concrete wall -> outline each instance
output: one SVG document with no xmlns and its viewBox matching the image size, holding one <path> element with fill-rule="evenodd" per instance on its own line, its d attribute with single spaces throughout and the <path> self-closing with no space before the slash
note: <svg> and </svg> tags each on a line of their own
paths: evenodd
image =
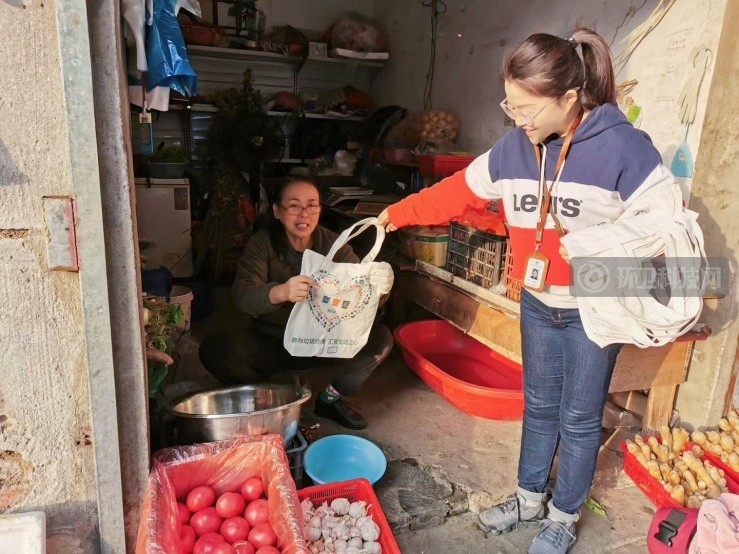
<svg viewBox="0 0 739 554">
<path fill-rule="evenodd" d="M 0 53 L 0 139 L 0 263 L 0 419 L 0 513 L 43 509 L 48 517 L 49 551 L 95 551 L 97 518 L 88 375 L 80 278 L 78 273 L 48 270 L 42 203 L 43 195 L 72 195 L 71 165 L 55 2 L 0 2 L 0 25 L 5 30 Z"/>
<path fill-rule="evenodd" d="M 728 257 L 732 271 L 729 295 L 720 300 L 707 300 L 702 319 L 711 325 L 715 333 L 708 341 L 697 343 L 691 364 L 688 382 L 680 387 L 677 406 L 683 419 L 697 426 L 714 425 L 732 402 L 739 407 L 739 391 L 735 388 L 737 343 L 739 332 L 736 273 L 739 266 L 739 222 L 736 215 L 739 204 L 739 159 L 736 154 L 739 147 L 739 95 L 735 84 L 739 81 L 739 3 L 731 0 L 727 6 L 715 63 L 714 77 L 711 84 L 692 187 L 690 206 L 700 214 L 700 221 L 705 237 L 708 255 Z"/>
<path fill-rule="evenodd" d="M 130 149 L 129 106 L 127 100 L 127 84 L 121 61 L 120 15 L 117 2 L 101 2 L 87 0 L 94 81 L 95 118 L 100 172 L 100 182 L 104 227 L 115 232 L 105 232 L 105 244 L 110 312 L 117 332 L 112 335 L 113 357 L 115 368 L 115 389 L 119 418 L 119 441 L 124 447 L 120 451 L 127 551 L 133 552 L 138 525 L 140 504 L 147 482 L 149 463 L 147 370 L 144 358 L 144 340 L 140 315 L 141 293 L 135 214 L 132 160 L 128 156 Z"/>
<path fill-rule="evenodd" d="M 596 2 L 589 0 L 574 0 L 554 2 L 543 0 L 502 0 L 494 2 L 467 0 L 458 2 L 446 2 L 449 10 L 438 18 L 437 47 L 432 102 L 434 107 L 448 109 L 459 117 L 462 125 L 459 143 L 462 148 L 481 153 L 489 148 L 507 129 L 503 126 L 504 114 L 498 105 L 505 96 L 499 70 L 505 51 L 536 31 L 563 35 L 583 25 L 593 28 L 609 40 L 618 41 L 642 21 L 657 4 L 656 0 Z M 390 62 L 377 79 L 377 88 L 380 104 L 398 104 L 414 111 L 423 108 L 423 93 L 429 61 L 431 32 L 430 23 L 431 9 L 422 7 L 418 2 L 396 2 L 392 0 L 375 0 L 375 15 L 390 33 L 392 54 Z"/>
<path fill-rule="evenodd" d="M 6 2 L 0 5 L 0 23 L 7 30 L 0 59 L 4 70 L 0 79 L 0 242 L 0 358 L 4 374 L 0 384 L 0 512 L 43 511 L 47 517 L 47 551 L 51 553 L 124 552 L 122 492 L 105 250 L 100 191 L 87 15 L 84 0 L 66 0 L 62 2 Z M 62 209 L 52 213 L 44 208 L 62 205 Z"/>
</svg>

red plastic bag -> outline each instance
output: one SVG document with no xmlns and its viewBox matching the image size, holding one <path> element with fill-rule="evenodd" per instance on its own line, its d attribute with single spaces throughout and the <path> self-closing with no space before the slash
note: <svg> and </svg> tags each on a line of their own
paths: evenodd
<svg viewBox="0 0 739 554">
<path fill-rule="evenodd" d="M 508 232 L 505 223 L 505 218 L 503 210 L 502 202 L 498 201 L 497 213 L 492 212 L 486 208 L 481 210 L 470 208 L 461 215 L 452 220 L 466 226 L 471 227 L 499 236 L 504 237 L 508 236 Z"/>
<path fill-rule="evenodd" d="M 179 554 L 179 524 L 177 520 L 177 500 L 183 501 L 188 492 L 198 485 L 206 485 L 213 488 L 217 496 L 225 492 L 239 490 L 246 479 L 252 476 L 260 476 L 264 482 L 271 515 L 270 522 L 278 538 L 277 547 L 285 554 L 309 554 L 302 533 L 302 514 L 281 436 L 276 435 L 262 435 L 221 442 L 200 444 L 166 449 L 155 454 L 147 488 L 142 505 L 136 548 L 136 554 Z"/>
</svg>

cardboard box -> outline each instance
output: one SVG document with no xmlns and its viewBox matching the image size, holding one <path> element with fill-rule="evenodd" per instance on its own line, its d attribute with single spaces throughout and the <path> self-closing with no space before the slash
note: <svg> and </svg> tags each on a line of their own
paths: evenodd
<svg viewBox="0 0 739 554">
<path fill-rule="evenodd" d="M 438 267 L 444 267 L 446 263 L 447 251 L 449 236 L 449 227 L 442 227 L 415 226 L 402 229 L 399 233 L 400 245 L 400 249 L 403 255 L 410 258 L 423 261 Z"/>
<path fill-rule="evenodd" d="M 324 57 L 322 58 L 328 57 L 328 51 L 326 43 L 318 42 L 309 42 L 309 56 L 312 57 Z"/>
</svg>

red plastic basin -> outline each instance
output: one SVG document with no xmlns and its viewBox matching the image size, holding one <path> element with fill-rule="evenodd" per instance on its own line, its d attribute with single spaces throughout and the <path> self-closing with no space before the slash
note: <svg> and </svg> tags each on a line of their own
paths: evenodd
<svg viewBox="0 0 739 554">
<path fill-rule="evenodd" d="M 395 338 L 402 350 L 405 361 L 416 374 L 433 390 L 459 409 L 468 414 L 494 420 L 522 420 L 523 411 L 522 370 L 521 365 L 499 354 L 442 320 L 426 320 L 400 325 L 394 332 Z"/>
</svg>

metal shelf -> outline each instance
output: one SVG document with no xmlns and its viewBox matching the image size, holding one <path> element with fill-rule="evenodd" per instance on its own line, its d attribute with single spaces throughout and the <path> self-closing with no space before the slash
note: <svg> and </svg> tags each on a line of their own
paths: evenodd
<svg viewBox="0 0 739 554">
<path fill-rule="evenodd" d="M 187 45 L 188 50 L 191 55 L 197 55 L 218 58 L 236 59 L 245 61 L 268 62 L 282 63 L 288 65 L 299 65 L 303 62 L 303 58 L 299 57 L 289 57 L 277 53 L 243 49 L 210 47 L 206 46 L 192 45 Z M 384 68 L 384 62 L 360 60 L 347 58 L 313 57 L 309 57 L 305 59 L 305 63 L 316 64 L 325 64 L 334 65 L 338 64 L 348 66 L 357 66 L 378 69 Z"/>
<path fill-rule="evenodd" d="M 272 111 L 266 111 L 266 115 L 273 117 L 285 117 L 289 116 L 300 117 L 308 119 L 332 120 L 343 121 L 361 121 L 365 118 L 358 116 L 348 116 L 314 113 L 300 113 Z M 170 105 L 170 111 L 178 111 L 189 110 L 193 112 L 204 113 L 218 113 L 218 108 L 212 104 L 196 103 L 190 104 L 174 103 Z"/>
<path fill-rule="evenodd" d="M 357 116 L 348 116 L 314 113 L 301 113 L 289 112 L 269 111 L 265 113 L 269 116 L 278 117 L 294 116 L 309 119 L 337 120 L 340 121 L 361 121 L 365 118 Z"/>
<path fill-rule="evenodd" d="M 308 164 L 312 160 L 308 160 L 289 158 L 285 158 L 280 160 L 274 159 L 270 160 L 266 160 L 265 163 L 278 164 Z"/>
</svg>

